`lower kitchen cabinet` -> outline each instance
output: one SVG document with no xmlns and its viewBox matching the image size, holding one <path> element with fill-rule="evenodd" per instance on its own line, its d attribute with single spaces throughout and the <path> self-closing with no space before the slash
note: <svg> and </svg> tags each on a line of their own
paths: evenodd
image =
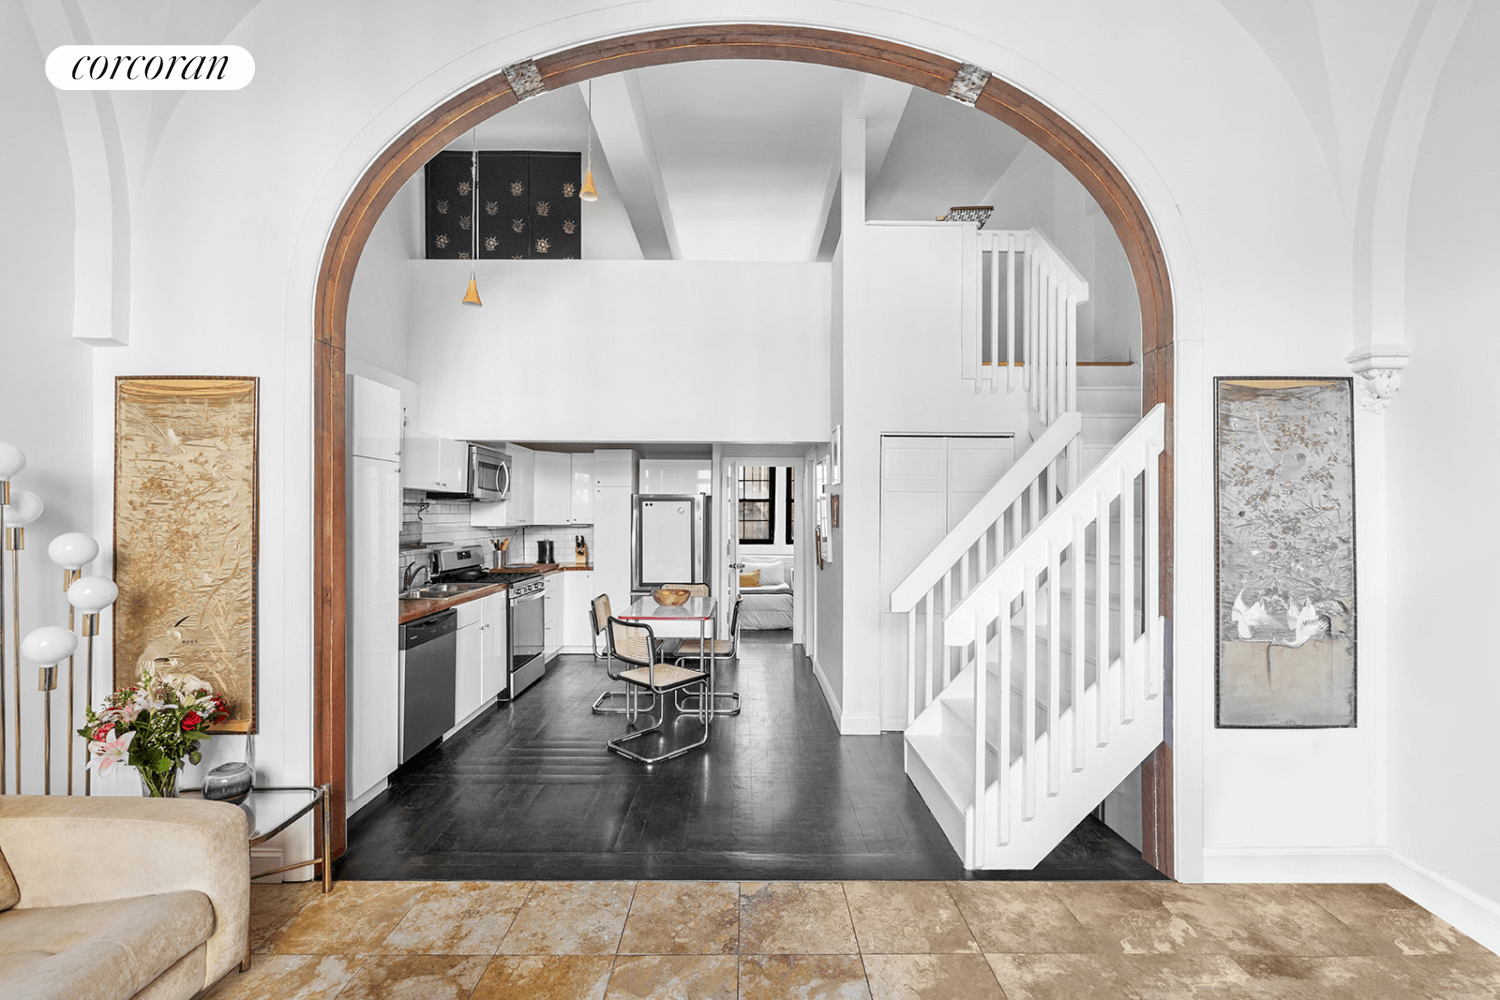
<svg viewBox="0 0 1500 1000">
<path fill-rule="evenodd" d="M 562 595 L 561 641 L 562 651 L 568 653 L 590 653 L 593 648 L 593 635 L 588 611 L 595 594 L 594 572 L 590 570 L 579 570 L 559 573 L 562 580 Z"/>
<path fill-rule="evenodd" d="M 488 705 L 506 687 L 508 666 L 508 594 L 501 592 L 480 600 L 482 637 L 481 646 L 480 688 L 481 704 Z"/>
<path fill-rule="evenodd" d="M 544 660 L 549 663 L 561 651 L 562 641 L 561 623 L 564 619 L 565 598 L 561 578 L 567 576 L 567 573 L 555 572 L 545 576 L 545 621 Z"/>
<path fill-rule="evenodd" d="M 482 670 L 483 656 L 482 601 L 471 601 L 457 606 L 457 627 L 455 689 L 455 719 L 457 726 L 462 726 L 481 705 Z"/>
</svg>

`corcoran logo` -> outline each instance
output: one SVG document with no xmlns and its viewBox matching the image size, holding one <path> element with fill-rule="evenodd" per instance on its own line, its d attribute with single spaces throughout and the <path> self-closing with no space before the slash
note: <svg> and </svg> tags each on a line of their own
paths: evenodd
<svg viewBox="0 0 1500 1000">
<path fill-rule="evenodd" d="M 56 88 L 67 90 L 238 90 L 248 84 L 254 75 L 254 59 L 246 49 L 234 45 L 213 46 L 167 45 L 149 46 L 71 45 L 55 48 L 46 60 L 47 77 Z"/>
</svg>

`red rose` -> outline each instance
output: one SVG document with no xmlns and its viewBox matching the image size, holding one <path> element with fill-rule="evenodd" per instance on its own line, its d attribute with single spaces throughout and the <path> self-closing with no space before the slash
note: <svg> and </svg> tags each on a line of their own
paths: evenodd
<svg viewBox="0 0 1500 1000">
<path fill-rule="evenodd" d="M 202 717 L 196 712 L 189 711 L 183 718 L 181 726 L 182 730 L 186 732 L 196 729 L 202 721 Z"/>
<path fill-rule="evenodd" d="M 228 721 L 229 717 L 228 713 L 220 712 L 211 718 L 210 723 L 212 725 L 218 725 Z"/>
<path fill-rule="evenodd" d="M 93 736 L 93 740 L 102 742 L 106 741 L 113 726 L 113 722 L 107 722 L 95 729 Z"/>
</svg>

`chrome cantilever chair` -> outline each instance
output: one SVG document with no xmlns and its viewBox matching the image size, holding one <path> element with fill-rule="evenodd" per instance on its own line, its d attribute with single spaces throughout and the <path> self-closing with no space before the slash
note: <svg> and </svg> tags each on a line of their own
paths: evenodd
<svg viewBox="0 0 1500 1000">
<path fill-rule="evenodd" d="M 601 594 L 591 601 L 589 611 L 594 643 L 593 654 L 596 660 L 605 660 L 607 672 L 612 681 L 620 681 L 620 670 L 616 670 L 616 662 L 606 635 L 602 654 L 599 648 L 599 638 L 605 632 L 612 614 L 610 599 L 607 594 Z M 592 705 L 592 712 L 599 714 L 624 714 L 632 723 L 640 710 L 638 691 L 631 688 L 623 690 L 608 690 L 602 693 Z M 651 694 L 651 702 L 646 707 L 647 711 L 655 711 L 655 695 Z M 624 699 L 624 705 L 612 705 L 608 703 L 616 699 Z"/>
<path fill-rule="evenodd" d="M 610 652 L 615 659 L 634 666 L 619 673 L 620 679 L 634 687 L 650 691 L 657 702 L 658 711 L 646 728 L 607 741 L 610 750 L 641 763 L 654 764 L 673 758 L 705 745 L 708 738 L 711 713 L 697 712 L 703 724 L 702 736 L 698 740 L 654 757 L 638 754 L 626 744 L 661 731 L 666 714 L 667 694 L 696 686 L 704 694 L 701 704 L 706 704 L 708 674 L 658 661 L 656 639 L 650 627 L 644 624 L 624 621 L 612 617 L 607 620 Z"/>
<path fill-rule="evenodd" d="M 715 668 L 716 661 L 737 658 L 738 642 L 740 635 L 739 621 L 742 598 L 737 598 L 732 613 L 728 639 L 707 639 L 688 638 L 681 640 L 671 656 L 680 665 L 687 660 L 700 660 L 700 643 L 703 649 L 701 657 L 707 658 L 707 666 L 710 672 Z M 728 699 L 730 707 L 715 707 L 715 715 L 739 715 L 741 710 L 740 695 L 732 692 L 715 692 L 714 699 Z M 693 706 L 682 704 L 683 695 L 679 694 L 676 699 L 679 710 L 697 711 Z"/>
</svg>

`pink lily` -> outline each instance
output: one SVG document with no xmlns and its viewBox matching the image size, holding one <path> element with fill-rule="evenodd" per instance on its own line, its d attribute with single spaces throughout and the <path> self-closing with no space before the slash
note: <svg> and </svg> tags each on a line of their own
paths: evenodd
<svg viewBox="0 0 1500 1000">
<path fill-rule="evenodd" d="M 105 776 L 118 764 L 128 764 L 128 751 L 135 734 L 133 730 L 110 740 L 91 742 L 90 747 L 92 758 L 88 765 L 95 768 L 101 777 Z"/>
</svg>

